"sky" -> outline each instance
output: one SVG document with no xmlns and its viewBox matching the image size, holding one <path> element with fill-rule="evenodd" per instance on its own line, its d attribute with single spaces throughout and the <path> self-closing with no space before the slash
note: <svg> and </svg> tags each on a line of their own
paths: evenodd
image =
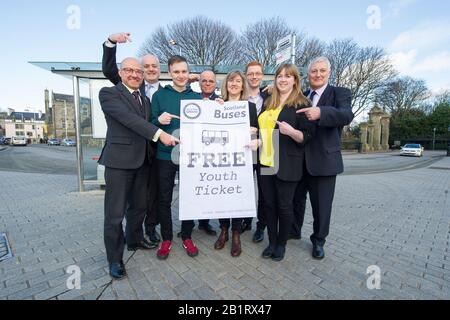
<svg viewBox="0 0 450 320">
<path fill-rule="evenodd" d="M 18 0 L 0 2 L 0 30 L 5 30 L 2 34 L 1 47 L 0 110 L 12 108 L 19 112 L 26 109 L 44 111 L 44 92 L 46 88 L 59 93 L 72 94 L 72 81 L 31 65 L 28 61 L 66 61 L 101 62 L 102 44 L 110 34 L 125 31 L 132 33 L 132 43 L 121 45 L 118 54 L 118 60 L 128 56 L 136 56 L 141 44 L 156 28 L 199 15 L 222 21 L 238 32 L 242 31 L 248 24 L 279 15 L 288 25 L 327 42 L 335 39 L 352 38 L 362 46 L 378 46 L 384 48 L 391 57 L 397 70 L 402 74 L 425 80 L 429 88 L 436 93 L 450 88 L 450 2 L 439 0 L 327 0 L 319 1 L 285 0 L 270 1 L 266 0 L 190 1 L 173 0 L 169 1 L 137 0 L 126 2 L 99 0 L 81 0 L 65 1 L 43 0 L 36 2 Z"/>
</svg>

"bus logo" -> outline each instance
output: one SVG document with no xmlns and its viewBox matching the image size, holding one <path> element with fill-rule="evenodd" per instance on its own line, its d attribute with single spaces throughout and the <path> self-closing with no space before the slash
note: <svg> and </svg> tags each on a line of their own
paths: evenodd
<svg viewBox="0 0 450 320">
<path fill-rule="evenodd" d="M 202 133 L 202 143 L 203 143 L 207 146 L 214 143 L 216 144 L 220 144 L 224 145 L 228 143 L 229 143 L 229 132 L 227 131 L 204 130 Z"/>
</svg>

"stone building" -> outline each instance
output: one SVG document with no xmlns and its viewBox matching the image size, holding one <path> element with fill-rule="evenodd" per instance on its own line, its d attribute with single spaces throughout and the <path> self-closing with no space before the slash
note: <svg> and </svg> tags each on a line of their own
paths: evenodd
<svg viewBox="0 0 450 320">
<path fill-rule="evenodd" d="M 366 153 L 370 152 L 387 151 L 389 150 L 389 134 L 390 116 L 386 113 L 380 108 L 376 104 L 371 110 L 369 114 L 369 121 L 365 123 L 360 123 L 361 137 L 361 152 Z"/>
<path fill-rule="evenodd" d="M 76 139 L 76 125 L 75 112 L 74 99 L 72 95 L 61 94 L 52 92 L 45 90 L 45 100 L 46 116 L 45 120 L 48 128 L 48 136 L 51 138 L 57 138 L 62 139 L 67 138 Z M 85 98 L 81 98 L 80 105 L 80 116 L 82 121 L 86 119 L 90 120 L 90 99 Z"/>
</svg>

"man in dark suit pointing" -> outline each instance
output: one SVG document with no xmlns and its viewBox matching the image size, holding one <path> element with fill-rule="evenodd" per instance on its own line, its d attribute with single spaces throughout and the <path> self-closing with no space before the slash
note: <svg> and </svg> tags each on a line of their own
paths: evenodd
<svg viewBox="0 0 450 320">
<path fill-rule="evenodd" d="M 100 156 L 99 163 L 105 166 L 105 177 L 106 187 L 104 208 L 105 212 L 104 231 L 104 239 L 111 276 L 116 279 L 121 279 L 127 274 L 122 260 L 125 243 L 122 222 L 125 215 L 127 220 L 126 229 L 126 242 L 129 250 L 148 249 L 152 247 L 150 243 L 144 239 L 142 226 L 147 206 L 147 189 L 151 162 L 155 154 L 150 145 L 151 141 L 159 141 L 168 146 L 174 146 L 180 141 L 149 122 L 150 114 L 150 104 L 148 98 L 138 92 L 143 80 L 143 68 L 139 61 L 133 58 L 126 58 L 122 63 L 119 73 L 121 80 L 115 87 L 110 88 L 106 87 L 101 89 L 99 96 L 100 103 L 108 126 L 105 145 Z"/>
<path fill-rule="evenodd" d="M 116 85 L 121 80 L 117 66 L 116 57 L 117 48 L 118 44 L 122 44 L 127 42 L 131 42 L 131 34 L 126 32 L 111 34 L 103 45 L 102 70 L 106 78 Z M 160 237 L 155 228 L 159 223 L 158 215 L 157 180 L 157 170 L 156 165 L 151 165 L 150 176 L 148 190 L 148 208 L 144 223 L 145 228 L 145 232 L 148 237 L 149 241 L 156 245 L 160 242 Z M 154 93 L 162 88 L 159 80 L 161 72 L 159 59 L 155 56 L 150 54 L 142 56 L 141 61 L 144 68 L 144 79 L 140 87 L 141 94 L 148 97 L 151 102 Z M 155 152 L 156 154 L 156 144 L 152 144 Z"/>
<path fill-rule="evenodd" d="M 331 64 L 327 57 L 318 57 L 311 62 L 308 69 L 308 76 L 311 89 L 305 95 L 309 97 L 312 102 L 312 107 L 297 111 L 305 114 L 308 120 L 317 122 L 316 136 L 305 147 L 305 176 L 297 189 L 294 201 L 294 223 L 290 237 L 300 239 L 305 209 L 307 191 L 309 193 L 313 214 L 313 233 L 310 238 L 313 245 L 312 257 L 316 259 L 324 259 L 324 245 L 329 232 L 330 221 L 336 181 L 336 176 L 344 171 L 340 143 L 342 128 L 351 123 L 354 117 L 351 106 L 351 93 L 349 89 L 331 86 L 328 83 L 331 72 Z"/>
</svg>

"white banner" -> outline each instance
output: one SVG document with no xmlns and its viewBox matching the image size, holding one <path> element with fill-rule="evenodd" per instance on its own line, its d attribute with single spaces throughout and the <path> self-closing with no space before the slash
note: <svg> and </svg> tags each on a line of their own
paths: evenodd
<svg viewBox="0 0 450 320">
<path fill-rule="evenodd" d="M 180 154 L 179 220 L 256 217 L 255 189 L 254 185 L 252 152 L 244 146 L 250 143 L 250 127 L 248 101 L 228 102 L 222 105 L 214 101 L 191 100 L 193 101 L 181 101 Z"/>
<path fill-rule="evenodd" d="M 281 39 L 277 42 L 277 46 L 275 51 L 276 65 L 279 65 L 292 59 L 292 48 L 294 45 L 294 41 L 293 36 L 289 35 Z"/>
<path fill-rule="evenodd" d="M 106 139 L 107 126 L 105 116 L 101 108 L 99 100 L 99 94 L 100 90 L 104 87 L 110 87 L 115 86 L 108 80 L 103 80 L 91 79 L 90 82 L 91 111 L 92 119 L 92 133 L 94 139 Z"/>
</svg>

